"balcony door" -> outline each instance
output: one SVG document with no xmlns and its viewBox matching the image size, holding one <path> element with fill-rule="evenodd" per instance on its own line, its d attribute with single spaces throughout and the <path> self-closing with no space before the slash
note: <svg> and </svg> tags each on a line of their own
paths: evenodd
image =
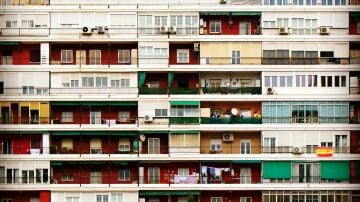
<svg viewBox="0 0 360 202">
<path fill-rule="evenodd" d="M 90 124 L 101 124 L 101 111 L 90 111 Z"/>
<path fill-rule="evenodd" d="M 276 138 L 272 138 L 273 137 L 269 138 L 264 138 L 263 147 L 263 152 L 266 153 L 275 153 L 276 151 L 276 146 L 274 145 L 276 145 L 275 141 L 276 143 Z"/>
<path fill-rule="evenodd" d="M 335 135 L 335 152 L 340 153 L 345 153 L 347 150 L 347 135 Z"/>
<path fill-rule="evenodd" d="M 241 154 L 251 154 L 251 140 L 249 139 L 242 139 L 244 140 L 240 140 L 240 148 Z"/>
<path fill-rule="evenodd" d="M 149 167 L 148 170 L 148 183 L 151 184 L 159 184 L 160 182 L 160 168 L 158 167 Z"/>
<path fill-rule="evenodd" d="M 148 141 L 148 154 L 160 154 L 160 138 L 149 138 Z"/>
<path fill-rule="evenodd" d="M 90 171 L 90 184 L 101 184 L 102 174 L 100 171 Z"/>
<path fill-rule="evenodd" d="M 250 184 L 251 182 L 251 169 L 249 168 L 241 168 L 240 171 L 240 183 L 243 184 Z"/>
<path fill-rule="evenodd" d="M 90 141 L 90 153 L 93 154 L 101 154 L 101 139 L 99 138 L 91 138 Z"/>
<path fill-rule="evenodd" d="M 251 22 L 249 21 L 243 21 L 242 23 L 241 21 L 239 25 L 240 29 L 240 35 L 251 35 Z"/>
<path fill-rule="evenodd" d="M 86 62 L 86 51 L 84 50 L 76 50 L 76 64 L 79 65 L 84 64 L 85 66 Z"/>
<path fill-rule="evenodd" d="M 2 124 L 10 124 L 10 111 L 9 107 L 3 107 L 1 108 Z"/>
<path fill-rule="evenodd" d="M 293 182 L 298 183 L 318 183 L 320 179 L 319 163 L 295 163 L 291 166 L 293 167 L 292 171 L 293 169 Z"/>
<path fill-rule="evenodd" d="M 12 140 L 10 139 L 3 139 L 2 142 L 2 154 L 11 154 L 12 152 Z"/>
</svg>

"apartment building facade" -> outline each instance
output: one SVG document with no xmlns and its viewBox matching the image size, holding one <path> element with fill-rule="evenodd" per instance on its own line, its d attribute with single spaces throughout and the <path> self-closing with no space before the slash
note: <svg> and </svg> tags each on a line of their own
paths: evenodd
<svg viewBox="0 0 360 202">
<path fill-rule="evenodd" d="M 360 67 L 360 2 L 356 0 L 162 0 L 151 1 L 109 0 L 0 0 L 0 202 L 261 202 L 305 201 L 336 202 L 360 201 Z"/>
</svg>

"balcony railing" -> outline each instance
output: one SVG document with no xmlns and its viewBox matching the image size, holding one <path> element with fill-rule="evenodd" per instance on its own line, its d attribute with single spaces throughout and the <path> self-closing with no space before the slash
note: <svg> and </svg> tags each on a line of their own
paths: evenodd
<svg viewBox="0 0 360 202">
<path fill-rule="evenodd" d="M 7 117 L 0 117 L 0 124 L 13 124 L 11 125 L 20 124 L 80 124 L 107 125 L 130 124 L 136 124 L 137 122 L 137 117 L 127 117 L 115 118 L 111 118 L 112 116 L 105 117 L 91 116 L 76 116 L 63 118 L 55 117 L 28 117 L 16 116 L 12 117 L 11 116 Z M 105 104 L 104 107 L 108 107 Z"/>
<path fill-rule="evenodd" d="M 197 117 L 169 117 L 169 120 L 170 124 L 199 124 L 199 119 L 201 118 Z"/>
<path fill-rule="evenodd" d="M 205 117 L 201 117 L 201 124 L 260 124 L 262 123 L 262 119 L 260 118 L 245 118 L 234 116 L 231 117 L 225 118 L 219 118 Z"/>
<path fill-rule="evenodd" d="M 261 94 L 261 87 L 202 87 L 202 92 L 205 94 Z"/>
<path fill-rule="evenodd" d="M 170 88 L 169 90 L 169 94 L 198 94 L 200 93 L 200 89 L 198 88 Z"/>
<path fill-rule="evenodd" d="M 168 94 L 168 89 L 166 88 L 153 88 L 143 87 L 139 87 L 139 94 L 147 95 L 151 95 L 160 94 L 158 95 Z"/>
<path fill-rule="evenodd" d="M 48 176 L 35 176 L 17 177 L 13 176 L 3 177 L 4 176 L 0 177 L 0 184 L 49 184 L 50 180 Z"/>
<path fill-rule="evenodd" d="M 263 119 L 263 123 L 308 123 L 306 124 L 313 123 L 350 123 L 350 117 L 269 117 L 263 116 L 262 119 Z"/>
</svg>

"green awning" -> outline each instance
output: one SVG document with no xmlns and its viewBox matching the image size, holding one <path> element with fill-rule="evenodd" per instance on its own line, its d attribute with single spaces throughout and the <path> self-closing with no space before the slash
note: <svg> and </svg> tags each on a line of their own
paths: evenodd
<svg viewBox="0 0 360 202">
<path fill-rule="evenodd" d="M 350 174 L 349 161 L 321 161 L 320 164 L 320 175 L 321 179 L 325 179 L 338 180 L 342 181 L 344 180 L 348 180 Z"/>
<path fill-rule="evenodd" d="M 183 130 L 179 131 L 170 131 L 170 134 L 174 135 L 179 134 L 198 134 L 201 132 L 194 130 Z"/>
<path fill-rule="evenodd" d="M 114 131 L 116 132 L 111 132 L 110 135 L 115 136 L 136 136 L 137 138 L 138 134 L 137 131 Z"/>
<path fill-rule="evenodd" d="M 168 131 L 139 131 L 139 134 L 155 134 L 164 133 L 168 134 Z"/>
<path fill-rule="evenodd" d="M 137 102 L 135 101 L 130 101 L 126 102 L 110 102 L 110 106 L 137 106 Z"/>
<path fill-rule="evenodd" d="M 174 73 L 172 72 L 168 72 L 168 87 L 171 87 L 173 82 L 174 77 Z"/>
<path fill-rule="evenodd" d="M 264 161 L 262 167 L 263 170 L 262 173 L 264 179 L 290 179 L 291 177 L 291 161 Z"/>
<path fill-rule="evenodd" d="M 261 12 L 243 11 L 245 12 L 232 12 L 231 15 L 234 16 L 260 16 L 261 14 Z"/>
<path fill-rule="evenodd" d="M 88 101 L 86 102 L 81 102 L 81 105 L 86 106 L 104 106 L 106 107 L 110 105 L 110 102 L 102 101 Z"/>
<path fill-rule="evenodd" d="M 232 163 L 240 164 L 255 163 L 261 163 L 261 160 L 235 160 L 231 162 L 234 162 Z"/>
<path fill-rule="evenodd" d="M 18 45 L 21 43 L 17 42 L 8 42 L 2 41 L 4 42 L 0 42 L 0 45 Z"/>
<path fill-rule="evenodd" d="M 54 101 L 50 102 L 50 105 L 53 106 L 75 106 L 80 105 L 80 102 L 72 101 Z"/>
<path fill-rule="evenodd" d="M 173 106 L 185 105 L 188 106 L 198 106 L 200 105 L 200 101 L 170 101 L 170 105 Z"/>
<path fill-rule="evenodd" d="M 62 162 L 50 162 L 50 165 L 53 166 L 62 166 L 63 165 Z"/>
<path fill-rule="evenodd" d="M 350 17 L 360 17 L 360 12 L 351 12 L 349 13 Z"/>
<path fill-rule="evenodd" d="M 140 191 L 140 196 L 167 196 L 169 195 L 169 191 Z"/>
<path fill-rule="evenodd" d="M 146 72 L 139 72 L 138 75 L 138 87 L 141 87 L 145 84 Z"/>
<path fill-rule="evenodd" d="M 79 134 L 82 135 L 86 135 L 84 136 L 91 135 L 110 135 L 110 132 L 108 131 L 83 131 Z"/>
<path fill-rule="evenodd" d="M 230 12 L 223 12 L 219 11 L 221 12 L 217 11 L 213 11 L 209 12 L 200 12 L 200 16 L 203 15 L 230 15 Z"/>
<path fill-rule="evenodd" d="M 53 131 L 51 134 L 54 136 L 73 136 L 80 135 L 80 132 L 74 131 Z"/>
<path fill-rule="evenodd" d="M 105 161 L 85 161 L 83 162 L 79 162 L 83 165 L 101 165 L 105 164 Z"/>
<path fill-rule="evenodd" d="M 110 162 L 115 165 L 120 165 L 124 166 L 128 165 L 128 162 L 118 161 L 112 161 L 114 162 Z"/>
<path fill-rule="evenodd" d="M 198 191 L 171 191 L 170 194 L 171 195 L 183 196 L 196 195 L 200 195 L 200 192 Z"/>
</svg>

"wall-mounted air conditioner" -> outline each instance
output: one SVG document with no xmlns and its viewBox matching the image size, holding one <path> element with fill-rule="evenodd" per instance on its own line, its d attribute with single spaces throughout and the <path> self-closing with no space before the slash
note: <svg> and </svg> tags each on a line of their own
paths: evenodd
<svg viewBox="0 0 360 202">
<path fill-rule="evenodd" d="M 153 121 L 153 117 L 150 115 L 145 115 L 144 118 L 144 122 L 147 123 L 151 123 Z"/>
<path fill-rule="evenodd" d="M 223 136 L 223 141 L 225 142 L 229 142 L 234 140 L 234 137 L 232 133 L 224 133 Z"/>
<path fill-rule="evenodd" d="M 85 35 L 91 35 L 92 33 L 92 29 L 89 27 L 83 27 L 82 30 L 82 34 Z"/>
<path fill-rule="evenodd" d="M 165 26 L 161 26 L 159 29 L 160 33 L 165 34 L 168 32 L 168 28 Z"/>
<path fill-rule="evenodd" d="M 279 30 L 279 34 L 282 35 L 288 35 L 289 33 L 289 28 L 287 27 L 280 27 Z"/>
<path fill-rule="evenodd" d="M 170 32 L 168 33 L 175 34 L 177 31 L 177 27 L 175 26 L 170 26 L 168 30 Z"/>
<path fill-rule="evenodd" d="M 327 27 L 322 26 L 321 28 L 320 26 L 320 35 L 328 35 L 330 33 L 330 29 L 331 28 Z"/>
</svg>

